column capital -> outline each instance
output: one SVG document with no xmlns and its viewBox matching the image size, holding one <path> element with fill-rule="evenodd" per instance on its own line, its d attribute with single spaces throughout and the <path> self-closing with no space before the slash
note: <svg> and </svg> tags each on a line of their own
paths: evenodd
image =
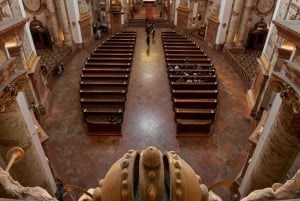
<svg viewBox="0 0 300 201">
<path fill-rule="evenodd" d="M 292 105 L 293 111 L 295 113 L 300 113 L 300 92 L 299 88 L 290 81 L 280 73 L 278 72 L 274 72 L 272 73 L 271 82 L 271 87 L 274 92 L 280 93 L 280 95 L 283 101 L 287 104 Z"/>
<path fill-rule="evenodd" d="M 0 93 L 0 112 L 5 112 L 5 107 L 15 101 L 15 99 L 19 91 L 23 91 L 27 86 L 28 82 L 26 75 L 27 70 L 21 70 L 23 71 L 18 71 L 15 76 L 17 77 L 14 81 L 10 82 Z"/>
</svg>

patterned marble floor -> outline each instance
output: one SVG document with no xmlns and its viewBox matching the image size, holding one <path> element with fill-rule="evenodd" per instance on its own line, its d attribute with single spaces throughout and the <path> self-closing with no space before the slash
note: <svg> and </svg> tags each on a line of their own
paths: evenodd
<svg viewBox="0 0 300 201">
<path fill-rule="evenodd" d="M 244 67 L 244 68 L 250 76 L 250 77 L 254 77 L 256 72 L 256 69 L 258 65 L 258 63 L 256 59 L 260 56 L 262 51 L 254 50 L 246 50 L 245 52 L 241 53 L 232 53 L 232 54 L 234 58 L 240 65 Z"/>
<path fill-rule="evenodd" d="M 204 41 L 196 41 L 210 56 L 216 68 L 219 85 L 218 108 L 216 120 L 213 127 L 212 135 L 208 137 L 190 138 L 177 138 L 176 133 L 171 98 L 160 33 L 163 29 L 157 29 L 156 36 L 152 39 L 148 48 L 146 42 L 146 34 L 143 28 L 137 28 L 137 39 L 129 86 L 121 137 L 88 136 L 80 109 L 79 86 L 81 69 L 92 48 L 83 49 L 65 66 L 65 70 L 60 76 L 52 80 L 51 91 L 53 96 L 50 109 L 42 118 L 42 124 L 50 138 L 43 144 L 44 148 L 56 177 L 60 178 L 66 184 L 73 184 L 85 188 L 97 186 L 98 180 L 104 177 L 110 166 L 129 149 L 144 149 L 149 146 L 154 146 L 163 151 L 172 150 L 176 151 L 202 178 L 203 183 L 209 186 L 216 181 L 223 180 L 233 181 L 241 169 L 246 158 L 249 147 L 248 137 L 253 129 L 253 121 L 249 114 L 246 98 L 246 88 L 234 70 L 225 60 L 221 53 L 213 51 Z M 223 192 L 223 198 L 229 195 Z"/>
</svg>

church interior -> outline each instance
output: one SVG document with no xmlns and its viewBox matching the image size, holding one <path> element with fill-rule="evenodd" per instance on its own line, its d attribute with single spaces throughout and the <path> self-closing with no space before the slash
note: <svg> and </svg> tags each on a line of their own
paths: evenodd
<svg viewBox="0 0 300 201">
<path fill-rule="evenodd" d="M 300 0 L 94 0 L 0 0 L 0 196 L 0 201 L 11 200 L 106 201 L 110 200 L 197 201 L 235 201 L 282 200 L 297 201 L 300 197 Z"/>
</svg>

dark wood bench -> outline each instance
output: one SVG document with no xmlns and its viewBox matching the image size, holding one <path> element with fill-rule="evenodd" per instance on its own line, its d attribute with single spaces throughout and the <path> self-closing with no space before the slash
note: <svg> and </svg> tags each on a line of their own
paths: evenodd
<svg viewBox="0 0 300 201">
<path fill-rule="evenodd" d="M 215 69 L 214 65 L 212 63 L 196 64 L 191 64 L 175 63 L 167 63 L 168 69 L 187 69 L 185 70 L 192 69 Z"/>
<path fill-rule="evenodd" d="M 186 39 L 182 38 L 184 39 L 177 38 L 173 38 L 175 39 L 163 39 L 163 44 L 164 46 L 168 44 L 180 43 L 187 44 L 192 44 L 196 45 L 194 41 Z"/>
<path fill-rule="evenodd" d="M 123 116 L 123 109 L 112 109 L 107 108 L 105 109 L 100 110 L 94 109 L 85 109 L 83 110 L 85 122 L 87 123 L 87 128 L 89 131 L 89 135 L 120 135 L 121 133 L 122 122 Z"/>
<path fill-rule="evenodd" d="M 134 35 L 113 35 L 112 34 L 111 39 L 133 39 L 135 41 L 136 40 L 136 36 Z"/>
<path fill-rule="evenodd" d="M 195 57 L 190 56 L 187 54 L 184 58 L 183 54 L 182 56 L 170 56 L 166 57 L 166 62 L 169 63 L 181 63 L 198 64 L 209 64 L 211 63 L 211 59 L 204 55 L 200 56 L 202 55 L 194 56 Z"/>
<path fill-rule="evenodd" d="M 107 73 L 112 74 L 116 73 L 117 74 L 121 73 L 123 74 L 130 73 L 131 68 L 83 68 L 82 70 L 83 74 L 88 73 L 102 73 L 106 74 Z"/>
<path fill-rule="evenodd" d="M 175 32 L 171 32 L 167 33 L 165 32 L 161 32 L 161 36 L 163 37 L 174 36 L 181 36 L 185 37 L 187 36 L 181 33 Z"/>
<path fill-rule="evenodd" d="M 115 62 L 122 63 L 120 62 L 124 63 L 128 63 L 132 61 L 132 58 L 130 57 L 125 58 L 111 57 L 102 57 L 104 58 L 100 57 L 101 58 L 97 57 L 90 57 L 86 59 L 88 60 L 86 61 L 91 62 L 113 62 L 113 63 Z"/>
<path fill-rule="evenodd" d="M 198 48 L 196 49 L 187 49 L 181 50 L 183 49 L 178 50 L 173 48 L 165 48 L 165 54 L 180 54 L 184 52 L 184 53 L 188 55 L 189 54 L 203 54 L 204 52 L 203 50 Z"/>
<path fill-rule="evenodd" d="M 190 99 L 191 98 L 198 99 L 202 98 L 207 99 L 214 98 L 216 99 L 218 95 L 218 90 L 178 90 L 172 89 L 172 94 L 174 98 L 186 98 Z"/>
<path fill-rule="evenodd" d="M 125 35 L 136 36 L 137 34 L 137 32 L 135 31 L 121 31 L 123 32 L 118 32 L 113 35 L 118 35 L 116 36 L 121 35 Z"/>
<path fill-rule="evenodd" d="M 169 71 L 169 76 L 173 76 L 175 75 L 183 77 L 190 76 L 200 76 L 198 77 L 209 75 L 215 75 L 215 74 L 214 70 L 213 70 L 207 69 L 209 70 L 169 70 L 168 73 Z M 193 81 L 187 81 L 191 83 Z"/>
<path fill-rule="evenodd" d="M 181 63 L 196 64 L 210 64 L 211 62 L 210 58 L 190 58 L 186 57 L 188 58 L 166 58 L 166 62 L 169 63 L 178 63 L 183 62 Z"/>
<path fill-rule="evenodd" d="M 114 73 L 105 73 L 107 74 L 99 73 L 89 73 L 91 74 L 84 73 L 86 74 L 82 74 L 81 77 L 82 80 L 91 80 L 89 81 L 100 79 L 105 79 L 118 80 L 122 79 L 126 81 L 127 80 L 129 79 L 129 74 L 125 73 L 118 73 L 120 74 Z"/>
<path fill-rule="evenodd" d="M 179 68 L 179 67 L 177 68 L 172 66 L 168 68 L 168 73 L 174 75 L 179 74 L 184 75 L 182 74 L 187 75 L 187 74 L 191 75 L 193 74 L 195 75 L 199 73 L 202 74 L 215 74 L 215 68 L 201 68 L 190 66 L 186 68 Z"/>
<path fill-rule="evenodd" d="M 189 50 L 201 50 L 199 46 L 174 46 L 164 45 L 164 49 L 167 50 L 178 50 L 182 51 Z"/>
<path fill-rule="evenodd" d="M 191 40 L 191 38 L 186 37 L 188 36 L 180 35 L 162 35 L 162 41 L 169 40 L 178 40 L 176 39 L 185 40 Z"/>
<path fill-rule="evenodd" d="M 195 54 L 187 54 L 184 52 L 180 53 L 182 54 L 178 54 L 166 53 L 165 56 L 167 58 L 179 58 L 177 59 L 184 58 L 199 58 L 203 59 L 204 58 L 208 58 L 207 54 L 203 53 Z"/>
<path fill-rule="evenodd" d="M 175 114 L 175 118 L 178 119 L 197 119 L 202 120 L 209 119 L 213 121 L 213 120 L 215 116 L 215 109 L 210 109 L 192 108 L 175 108 L 174 110 Z"/>
<path fill-rule="evenodd" d="M 180 83 L 185 82 L 193 82 L 200 83 L 211 82 L 215 82 L 217 81 L 217 77 L 214 75 L 194 75 L 190 76 L 174 75 L 169 75 L 169 81 L 172 82 L 176 82 Z"/>
<path fill-rule="evenodd" d="M 162 45 L 170 47 L 174 46 L 178 47 L 176 46 L 195 46 L 193 47 L 198 46 L 194 43 L 190 42 L 183 43 L 185 42 L 164 42 L 164 44 Z"/>
<path fill-rule="evenodd" d="M 80 84 L 81 89 L 86 89 L 96 87 L 121 87 L 126 88 L 128 85 L 128 81 L 120 80 L 114 80 L 104 81 L 100 80 L 96 81 L 84 80 L 85 81 L 81 81 Z"/>
<path fill-rule="evenodd" d="M 134 51 L 133 47 L 132 49 L 111 49 L 103 47 L 99 47 L 95 49 L 94 52 L 95 53 L 107 53 L 105 54 L 112 53 L 133 53 Z"/>
<path fill-rule="evenodd" d="M 125 97 L 127 91 L 124 89 L 80 89 L 80 94 L 81 98 L 121 98 Z"/>
<path fill-rule="evenodd" d="M 99 47 L 104 46 L 126 46 L 124 47 L 129 46 L 134 46 L 135 44 L 135 42 L 120 42 L 122 41 L 118 42 L 107 41 L 105 42 L 101 42 L 103 43 L 99 45 Z"/>
<path fill-rule="evenodd" d="M 172 89 L 179 90 L 186 90 L 191 89 L 191 90 L 195 89 L 208 90 L 213 90 L 218 89 L 218 83 L 216 82 L 171 82 L 170 85 Z"/>
<path fill-rule="evenodd" d="M 81 98 L 80 103 L 81 101 L 81 107 L 84 108 L 124 108 L 126 99 L 125 97 L 121 98 Z"/>
<path fill-rule="evenodd" d="M 212 122 L 212 120 L 208 119 L 201 120 L 197 119 L 184 119 L 178 118 L 174 121 L 176 121 L 176 129 L 177 135 L 178 137 L 205 136 L 209 136 L 210 134 Z"/>
<path fill-rule="evenodd" d="M 117 42 L 122 43 L 130 43 L 134 44 L 135 42 L 135 38 L 112 38 L 108 39 L 104 42 L 112 43 L 110 42 L 115 43 Z"/>
<path fill-rule="evenodd" d="M 85 62 L 84 66 L 86 67 L 84 68 L 97 67 L 105 67 L 110 68 L 114 67 L 119 68 L 129 68 L 131 67 L 131 63 L 129 62 L 130 63 L 114 62 L 93 62 L 87 61 L 89 62 Z"/>
<path fill-rule="evenodd" d="M 132 45 L 120 45 L 122 44 L 117 45 L 101 44 L 102 45 L 97 48 L 100 49 L 111 49 L 118 50 L 118 49 L 131 51 L 131 50 L 133 51 L 134 50 L 134 46 Z"/>
<path fill-rule="evenodd" d="M 209 99 L 200 98 L 202 99 L 197 99 L 179 98 L 173 98 L 173 102 L 174 108 L 194 108 L 211 109 L 216 109 L 217 105 L 217 99 L 213 98 Z"/>
<path fill-rule="evenodd" d="M 133 54 L 131 53 L 127 53 L 128 52 L 124 53 L 91 53 L 90 56 L 91 58 L 96 57 L 96 58 L 109 57 L 124 58 L 133 57 Z"/>
</svg>

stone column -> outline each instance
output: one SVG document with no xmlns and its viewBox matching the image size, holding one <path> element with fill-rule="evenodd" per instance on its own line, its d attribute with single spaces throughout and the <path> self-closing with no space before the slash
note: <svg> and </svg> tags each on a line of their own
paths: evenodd
<svg viewBox="0 0 300 201">
<path fill-rule="evenodd" d="M 54 0 L 46 0 L 46 2 L 47 8 L 49 12 L 49 16 L 51 25 L 51 32 L 53 37 L 54 43 L 57 46 L 61 45 L 61 42 L 59 38 L 59 25 L 58 23 L 55 9 Z"/>
<path fill-rule="evenodd" d="M 238 36 L 238 44 L 236 44 L 240 47 L 244 47 L 245 45 L 245 39 L 247 38 L 248 24 L 249 19 L 251 16 L 250 17 L 251 10 L 254 6 L 255 0 L 246 0 L 244 8 L 241 22 L 239 28 L 240 28 Z"/>
<path fill-rule="evenodd" d="M 300 93 L 299 95 L 300 84 L 299 80 L 300 74 L 295 68 L 295 64 L 287 63 L 284 73 L 274 72 L 273 73 L 271 81 L 272 88 L 275 92 L 279 92 L 282 98 L 282 102 L 276 117 L 272 125 L 268 136 L 261 150 L 259 157 L 253 167 L 253 172 L 248 182 L 247 180 L 246 194 L 254 190 L 272 186 L 273 183 L 283 182 L 296 157 L 300 150 Z"/>
<path fill-rule="evenodd" d="M 68 20 L 67 12 L 66 11 L 66 7 L 64 1 L 65 0 L 55 0 L 59 19 L 61 24 L 64 37 L 64 44 L 70 46 L 72 45 L 72 35 Z"/>
<path fill-rule="evenodd" d="M 243 4 L 243 0 L 235 0 L 231 16 L 229 30 L 228 29 L 228 34 L 226 40 L 226 45 L 229 46 L 233 46 L 234 37 L 236 33 L 237 33 L 239 29 L 240 15 L 242 8 Z"/>
</svg>

